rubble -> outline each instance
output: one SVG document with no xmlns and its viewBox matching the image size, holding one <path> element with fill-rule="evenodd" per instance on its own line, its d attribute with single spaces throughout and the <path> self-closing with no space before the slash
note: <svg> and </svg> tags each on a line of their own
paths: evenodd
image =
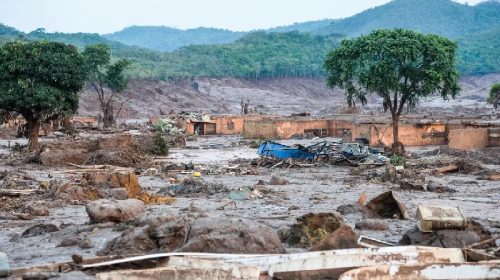
<svg viewBox="0 0 500 280">
<path fill-rule="evenodd" d="M 99 199 L 99 200 L 89 202 L 86 206 L 86 210 L 92 223 L 115 222 L 121 222 L 137 218 L 145 212 L 144 203 L 141 201 L 136 199 L 118 200 Z"/>
<path fill-rule="evenodd" d="M 166 252 L 191 252 L 236 253 L 261 254 L 284 253 L 284 249 L 278 236 L 274 230 L 269 227 L 255 221 L 223 218 L 199 218 L 192 220 L 181 218 L 168 218 L 152 221 L 141 227 L 137 227 L 124 231 L 121 236 L 107 243 L 105 247 L 100 251 L 100 255 L 117 254 L 128 254 Z"/>
<path fill-rule="evenodd" d="M 337 249 L 341 249 L 358 248 L 359 246 L 357 242 L 358 236 L 351 227 L 346 225 L 343 225 L 331 233 L 327 235 L 316 244 L 311 247 L 310 251 L 321 251 Z"/>
<path fill-rule="evenodd" d="M 395 192 L 389 191 L 379 195 L 368 202 L 365 207 L 374 213 L 381 217 L 386 218 L 409 219 L 408 211 Z"/>
<path fill-rule="evenodd" d="M 169 186 L 160 189 L 159 193 L 164 195 L 179 196 L 185 196 L 208 195 L 213 195 L 221 193 L 229 193 L 228 187 L 222 184 L 218 183 L 212 183 L 206 182 L 203 178 L 185 177 L 180 184 L 173 184 Z"/>
</svg>

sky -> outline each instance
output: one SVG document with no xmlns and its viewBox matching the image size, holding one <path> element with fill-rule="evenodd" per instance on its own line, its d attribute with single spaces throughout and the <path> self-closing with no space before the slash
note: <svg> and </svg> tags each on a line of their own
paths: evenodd
<svg viewBox="0 0 500 280">
<path fill-rule="evenodd" d="M 291 24 L 299 22 L 329 18 L 341 18 L 348 17 L 373 7 L 389 2 L 389 0 L 0 0 L 0 22 L 28 33 L 38 28 L 44 28 L 49 32 L 87 32 L 104 34 L 118 31 L 130 25 L 162 25 L 184 29 L 200 27 L 211 27 L 227 29 L 235 31 L 247 31 Z M 457 1 L 455 2 L 467 3 L 471 5 L 478 4 L 481 0 Z"/>
</svg>

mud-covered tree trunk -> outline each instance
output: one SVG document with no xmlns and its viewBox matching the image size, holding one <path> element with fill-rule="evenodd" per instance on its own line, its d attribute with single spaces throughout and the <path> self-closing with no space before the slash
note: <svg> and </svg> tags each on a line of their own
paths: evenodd
<svg viewBox="0 0 500 280">
<path fill-rule="evenodd" d="M 29 118 L 26 118 L 27 122 L 28 132 L 28 149 L 29 151 L 33 151 L 38 150 L 39 146 L 38 136 L 41 122 L 38 118 L 31 117 L 27 117 Z"/>
<path fill-rule="evenodd" d="M 399 117 L 397 116 L 393 116 L 392 120 L 393 136 L 393 144 L 400 142 L 399 139 Z"/>
<path fill-rule="evenodd" d="M 107 128 L 111 127 L 114 123 L 114 112 L 112 104 L 112 102 L 108 102 L 104 107 L 102 111 L 103 111 L 103 128 Z"/>
</svg>

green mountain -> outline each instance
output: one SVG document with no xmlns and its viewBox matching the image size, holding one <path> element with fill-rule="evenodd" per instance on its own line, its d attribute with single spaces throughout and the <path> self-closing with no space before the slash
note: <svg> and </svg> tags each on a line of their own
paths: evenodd
<svg viewBox="0 0 500 280">
<path fill-rule="evenodd" d="M 459 42 L 458 67 L 463 75 L 477 75 L 500 72 L 500 2 L 496 1 L 485 2 L 475 6 L 462 5 L 448 0 L 396 0 L 385 5 L 374 8 L 342 20 L 324 20 L 301 23 L 255 32 L 241 33 L 209 28 L 199 28 L 184 31 L 165 27 L 130 27 L 119 32 L 102 36 L 98 34 L 82 33 L 48 33 L 41 29 L 26 34 L 13 28 L 0 24 L 0 44 L 15 40 L 46 40 L 64 42 L 82 48 L 87 45 L 101 43 L 110 45 L 114 58 L 126 58 L 134 61 L 128 75 L 135 77 L 158 79 L 198 76 L 223 76 L 253 78 L 302 76 L 307 77 L 324 75 L 323 65 L 324 55 L 335 46 L 343 38 L 365 33 L 377 28 L 405 27 L 410 29 L 441 34 Z M 121 36 L 133 41 L 119 41 Z M 176 50 L 168 52 L 157 51 L 162 49 Z"/>
<path fill-rule="evenodd" d="M 138 46 L 160 51 L 171 51 L 179 48 L 183 46 L 194 45 L 223 44 L 233 42 L 241 37 L 245 33 L 241 32 L 235 32 L 227 30 L 211 28 L 199 28 L 183 30 L 162 26 L 131 26 L 117 32 L 105 35 L 103 36 L 108 39 L 129 45 Z"/>
<path fill-rule="evenodd" d="M 479 75 L 490 73 L 496 73 L 500 72 L 500 27 L 483 32 L 471 34 L 461 38 L 458 41 L 459 45 L 458 56 L 458 67 L 461 73 Z"/>
<path fill-rule="evenodd" d="M 395 0 L 384 5 L 373 8 L 348 18 L 333 22 L 328 26 L 312 31 L 316 34 L 324 34 L 341 33 L 351 37 L 366 34 L 377 29 L 384 29 L 401 28 L 408 29 L 425 33 L 432 33 L 442 35 L 451 38 L 459 38 L 467 34 L 493 28 L 500 26 L 500 2 L 496 1 L 491 1 L 485 2 L 472 6 L 461 4 L 448 0 Z"/>
</svg>

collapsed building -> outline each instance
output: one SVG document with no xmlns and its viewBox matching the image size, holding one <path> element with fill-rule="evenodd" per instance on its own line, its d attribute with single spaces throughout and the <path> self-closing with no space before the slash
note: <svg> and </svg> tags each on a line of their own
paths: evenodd
<svg viewBox="0 0 500 280">
<path fill-rule="evenodd" d="M 316 137 L 337 137 L 342 138 L 344 142 L 351 142 L 357 139 L 364 139 L 371 146 L 383 146 L 392 144 L 393 135 L 391 122 L 386 118 L 368 115 L 362 116 L 337 115 L 326 118 L 303 117 L 295 116 L 291 117 L 258 115 L 222 115 L 212 116 L 204 115 L 203 117 L 189 118 L 181 124 L 188 134 L 209 135 L 241 135 L 249 139 L 287 139 L 302 135 L 308 135 Z M 500 146 L 500 120 L 484 119 L 480 117 L 472 118 L 466 117 L 449 120 L 445 117 L 429 116 L 416 116 L 408 115 L 399 122 L 399 138 L 402 143 L 409 146 L 446 145 L 458 149 L 477 149 Z"/>
</svg>

